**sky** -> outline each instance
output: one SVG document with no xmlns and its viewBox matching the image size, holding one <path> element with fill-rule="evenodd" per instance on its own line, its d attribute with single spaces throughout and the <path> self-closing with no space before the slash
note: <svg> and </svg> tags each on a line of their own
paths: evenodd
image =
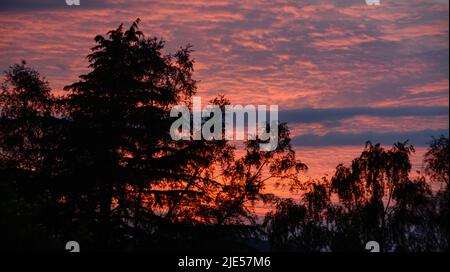
<svg viewBox="0 0 450 272">
<path fill-rule="evenodd" d="M 137 18 L 143 20 L 139 28 L 147 35 L 165 39 L 167 52 L 173 52 L 181 46 L 191 44 L 194 50 L 195 68 L 195 79 L 199 80 L 198 93 L 204 101 L 223 93 L 234 104 L 279 105 L 281 121 L 287 121 L 292 131 L 292 142 L 296 147 L 321 148 L 332 146 L 363 146 L 366 140 L 388 144 L 408 140 L 416 146 L 424 146 L 433 136 L 448 135 L 449 110 L 449 2 L 441 0 L 381 0 L 381 6 L 367 6 L 364 0 L 272 0 L 268 1 L 222 0 L 196 0 L 184 1 L 162 0 L 149 1 L 139 0 L 80 0 L 80 6 L 68 6 L 64 0 L 0 0 L 0 71 L 24 59 L 47 79 L 55 92 L 61 94 L 63 86 L 76 82 L 78 75 L 88 72 L 86 56 L 94 45 L 94 37 L 115 28 L 122 23 L 127 27 Z"/>
</svg>

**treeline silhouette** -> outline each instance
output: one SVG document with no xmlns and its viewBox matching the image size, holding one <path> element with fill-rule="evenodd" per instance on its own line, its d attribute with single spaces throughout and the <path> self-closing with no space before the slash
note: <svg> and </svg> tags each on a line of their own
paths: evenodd
<svg viewBox="0 0 450 272">
<path fill-rule="evenodd" d="M 83 251 L 111 250 L 124 251 L 231 250 L 332 251 L 363 251 L 366 241 L 376 240 L 385 251 L 448 251 L 448 163 L 449 140 L 443 136 L 432 141 L 424 160 L 426 167 L 424 173 L 412 179 L 410 156 L 415 149 L 407 143 L 398 143 L 388 150 L 368 142 L 360 156 L 353 161 L 350 167 L 339 165 L 332 179 L 303 181 L 300 176 L 308 167 L 297 159 L 291 146 L 289 130 L 286 124 L 280 124 L 277 150 L 266 152 L 259 150 L 259 139 L 246 142 L 244 155 L 238 155 L 233 144 L 225 140 L 173 141 L 168 130 L 174 119 L 170 117 L 170 109 L 177 104 L 189 104 L 196 91 L 196 82 L 192 76 L 194 63 L 189 45 L 172 54 L 164 52 L 165 41 L 143 35 L 136 20 L 127 31 L 121 26 L 103 36 L 95 36 L 96 43 L 88 57 L 90 71 L 65 88 L 66 95 L 55 96 L 44 79 L 24 62 L 14 65 L 6 72 L 0 95 L 0 239 L 4 250 L 62 250 L 67 241 L 74 240 L 79 242 Z M 264 186 L 271 178 L 288 185 L 292 191 L 303 196 L 298 199 L 284 199 L 264 191 Z M 276 207 L 259 222 L 255 211 L 257 202 Z M 224 107 L 231 102 L 219 95 L 212 103 Z M 440 184 L 438 190 L 431 190 L 431 183 Z"/>
</svg>

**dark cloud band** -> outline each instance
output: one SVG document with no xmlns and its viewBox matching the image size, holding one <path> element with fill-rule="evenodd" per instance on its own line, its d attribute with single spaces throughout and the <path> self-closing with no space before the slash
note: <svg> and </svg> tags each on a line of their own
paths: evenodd
<svg viewBox="0 0 450 272">
<path fill-rule="evenodd" d="M 353 133 L 331 132 L 321 136 L 319 135 L 310 134 L 297 136 L 292 139 L 292 143 L 297 146 L 348 146 L 363 145 L 365 142 L 370 141 L 374 143 L 380 143 L 386 145 L 390 145 L 396 142 L 403 142 L 409 140 L 409 142 L 415 146 L 427 146 L 433 137 L 438 137 L 443 135 L 448 137 L 449 133 L 448 129 L 446 130 L 426 130 L 418 131 L 396 132 L 371 132 Z"/>
<path fill-rule="evenodd" d="M 318 109 L 313 109 L 309 108 L 289 110 L 280 111 L 279 115 L 280 121 L 290 123 L 311 123 L 337 121 L 357 116 L 367 116 L 391 118 L 409 116 L 444 116 L 449 115 L 449 107 L 419 107 L 415 106 L 413 107 L 384 107 L 380 108 L 366 107 L 342 108 Z"/>
</svg>

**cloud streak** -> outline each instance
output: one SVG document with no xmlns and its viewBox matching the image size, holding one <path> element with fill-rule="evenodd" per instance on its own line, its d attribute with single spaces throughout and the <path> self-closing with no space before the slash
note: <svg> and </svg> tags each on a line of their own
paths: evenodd
<svg viewBox="0 0 450 272">
<path fill-rule="evenodd" d="M 402 132 L 379 132 L 373 131 L 358 133 L 331 132 L 324 135 L 309 134 L 297 136 L 292 139 L 293 145 L 300 146 L 318 147 L 323 146 L 350 146 L 361 145 L 368 141 L 375 143 L 380 143 L 386 145 L 390 145 L 397 142 L 403 142 L 408 141 L 415 146 L 428 146 L 433 137 L 438 137 L 441 135 L 448 137 L 449 133 L 448 129 L 443 129 L 441 130 L 426 130 Z"/>
<path fill-rule="evenodd" d="M 381 107 L 383 108 L 367 107 L 341 108 L 317 109 L 311 109 L 311 108 L 280 111 L 279 116 L 281 122 L 294 123 L 312 123 L 338 121 L 340 120 L 357 116 L 370 116 L 390 118 L 409 116 L 414 116 L 418 117 L 425 116 L 445 116 L 449 115 L 449 107 L 438 107 Z"/>
</svg>

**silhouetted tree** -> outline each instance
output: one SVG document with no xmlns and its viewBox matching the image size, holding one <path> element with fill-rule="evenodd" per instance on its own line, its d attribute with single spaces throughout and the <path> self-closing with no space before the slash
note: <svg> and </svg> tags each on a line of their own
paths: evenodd
<svg viewBox="0 0 450 272">
<path fill-rule="evenodd" d="M 53 115 L 55 97 L 51 95 L 48 83 L 34 70 L 26 66 L 25 60 L 21 64 L 13 65 L 5 74 L 5 79 L 1 87 L 0 100 L 0 196 L 2 200 L 0 208 L 0 235 L 2 243 L 7 245 L 14 249 L 32 249 L 39 250 L 43 244 L 49 247 L 53 246 L 47 242 L 50 233 L 45 224 L 51 217 L 56 218 L 58 213 L 50 214 L 53 210 L 56 197 L 52 189 L 52 171 L 56 156 L 55 151 L 58 147 L 56 135 L 60 126 L 59 121 Z"/>
<path fill-rule="evenodd" d="M 424 161 L 426 165 L 425 170 L 426 174 L 430 176 L 433 181 L 442 182 L 448 186 L 449 178 L 449 139 L 441 135 L 438 139 L 434 138 L 433 139 L 427 152 L 425 155 Z"/>
<path fill-rule="evenodd" d="M 440 183 L 439 191 L 436 194 L 433 203 L 433 207 L 436 212 L 436 216 L 432 222 L 434 226 L 438 226 L 438 231 L 437 229 L 438 237 L 434 240 L 440 245 L 439 249 L 448 250 L 449 242 L 450 225 L 449 224 L 449 190 L 448 186 L 449 180 L 449 156 L 450 152 L 449 142 L 449 138 L 442 136 L 438 138 L 433 138 L 424 159 L 425 165 L 425 172 L 429 177 L 431 181 Z"/>
<path fill-rule="evenodd" d="M 56 240 L 56 247 L 63 248 L 61 244 L 68 240 L 78 240 L 85 250 L 168 250 L 206 248 L 207 244 L 198 241 L 208 241 L 210 247 L 218 249 L 229 247 L 248 249 L 247 239 L 253 239 L 261 231 L 255 223 L 254 205 L 258 202 L 270 202 L 276 198 L 263 192 L 265 181 L 275 178 L 299 183 L 299 173 L 307 167 L 296 159 L 290 144 L 289 130 L 285 124 L 280 124 L 278 149 L 268 152 L 259 151 L 260 139 L 246 142 L 244 155 L 236 155 L 234 145 L 225 140 L 195 140 L 173 141 L 168 130 L 175 119 L 170 117 L 170 108 L 179 104 L 190 106 L 190 100 L 196 89 L 196 81 L 192 78 L 193 66 L 190 46 L 181 48 L 173 54 L 163 54 L 164 41 L 146 37 L 139 29 L 137 19 L 127 31 L 121 25 L 116 29 L 95 38 L 96 43 L 88 57 L 90 71 L 77 82 L 65 87 L 67 94 L 61 97 L 52 96 L 48 84 L 40 78 L 38 73 L 22 64 L 14 66 L 7 72 L 1 98 L 1 169 L 8 181 L 2 182 L 7 200 L 2 210 L 12 219 L 23 213 L 22 206 L 31 217 L 36 215 L 35 225 L 42 230 L 45 242 L 40 246 L 47 249 Z M 211 102 L 224 108 L 230 101 L 220 96 Z M 4 225 L 10 232 L 16 223 L 12 221 Z M 9 209 L 16 202 L 20 205 L 21 209 Z M 28 192 L 31 199 L 22 199 Z"/>
<path fill-rule="evenodd" d="M 274 250 L 313 251 L 363 251 L 365 243 L 372 240 L 379 242 L 383 251 L 448 251 L 448 188 L 433 193 L 430 184 L 423 175 L 410 179 L 409 174 L 411 170 L 410 155 L 414 152 L 414 148 L 406 143 L 395 143 L 391 149 L 386 150 L 378 144 L 374 145 L 368 142 L 360 156 L 354 159 L 350 167 L 339 164 L 333 177 L 329 180 L 314 181 L 297 186 L 302 192 L 303 197 L 296 201 L 291 199 L 281 200 L 274 211 L 266 215 L 265 224 L 268 237 Z M 433 140 L 425 157 L 426 170 L 432 180 L 438 180 L 445 183 L 447 164 L 438 159 L 448 155 L 448 139 L 442 137 L 438 140 Z M 330 202 L 330 194 L 337 198 L 339 202 Z"/>
</svg>

